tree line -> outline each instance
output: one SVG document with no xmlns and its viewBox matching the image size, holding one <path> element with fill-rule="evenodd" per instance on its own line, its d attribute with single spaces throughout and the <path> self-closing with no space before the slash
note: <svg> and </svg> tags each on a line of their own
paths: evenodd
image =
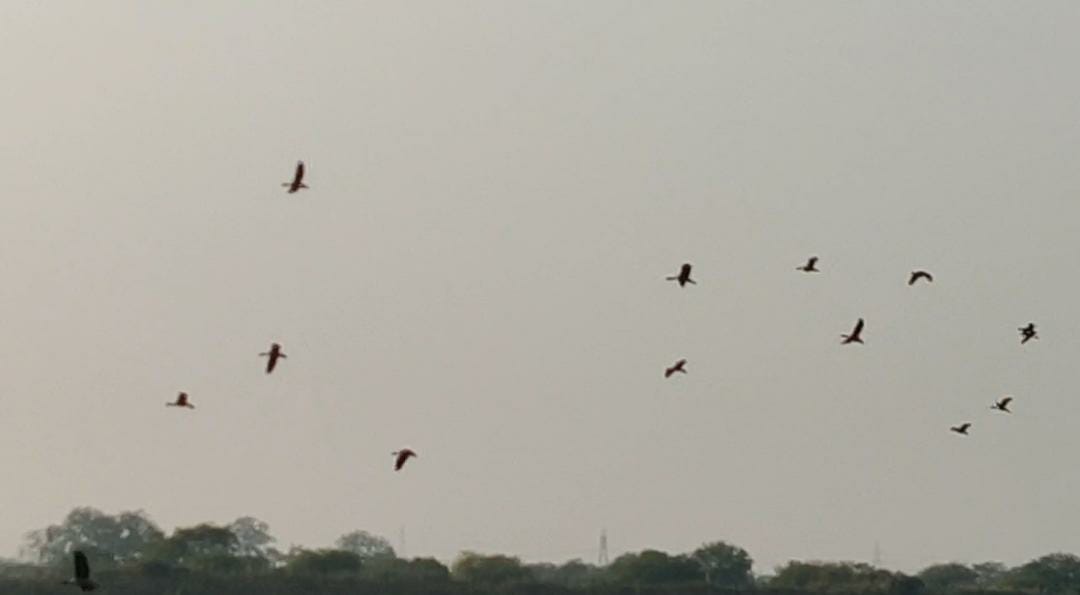
<svg viewBox="0 0 1080 595">
<path fill-rule="evenodd" d="M 734 594 L 758 591 L 774 595 L 830 594 L 919 595 L 1007 595 L 1011 594 L 1080 595 L 1080 557 L 1064 553 L 1050 554 L 1013 568 L 994 562 L 970 565 L 955 563 L 934 564 L 911 576 L 862 563 L 790 561 L 769 574 L 754 573 L 752 557 L 742 548 L 720 541 L 704 544 L 690 553 L 672 554 L 652 549 L 622 555 L 603 567 L 575 559 L 561 564 L 524 562 L 514 556 L 463 552 L 448 566 L 432 558 L 400 558 L 386 539 L 360 530 L 342 534 L 330 548 L 278 548 L 267 524 L 253 517 L 242 517 L 226 525 L 204 524 L 176 529 L 168 536 L 142 510 L 111 515 L 84 506 L 71 511 L 62 522 L 26 534 L 19 560 L 0 561 L 0 592 L 39 595 L 71 592 L 58 582 L 71 575 L 71 552 L 79 549 L 89 556 L 95 579 L 111 593 L 208 595 L 221 593 L 279 595 L 305 594 L 470 595 L 521 593 L 528 595 L 599 595 Z"/>
</svg>

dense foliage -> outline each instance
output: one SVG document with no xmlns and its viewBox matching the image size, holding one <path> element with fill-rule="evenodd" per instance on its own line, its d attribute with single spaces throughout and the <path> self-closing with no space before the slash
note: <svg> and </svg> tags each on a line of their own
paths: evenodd
<svg viewBox="0 0 1080 595">
<path fill-rule="evenodd" d="M 227 525 L 202 524 L 165 533 L 142 510 L 110 515 L 91 508 L 76 508 L 60 523 L 26 534 L 22 554 L 29 562 L 0 561 L 0 593 L 37 595 L 70 594 L 72 588 L 58 584 L 71 573 L 71 551 L 79 548 L 89 555 L 96 579 L 109 593 L 130 595 L 295 594 L 473 595 L 522 593 L 528 595 L 734 594 L 756 591 L 773 595 L 848 594 L 907 595 L 1080 595 L 1080 558 L 1070 554 L 1051 554 L 1011 569 L 995 562 L 971 565 L 952 563 L 931 565 L 913 577 L 860 563 L 790 561 L 769 577 L 754 576 L 751 556 L 742 548 L 722 542 L 707 543 L 690 553 L 674 554 L 653 550 L 624 554 L 602 568 L 576 559 L 562 564 L 528 564 L 513 556 L 463 552 L 449 567 L 432 558 L 401 559 L 385 538 L 362 531 L 348 532 L 335 541 L 334 548 L 278 550 L 266 522 L 245 516 Z"/>
</svg>

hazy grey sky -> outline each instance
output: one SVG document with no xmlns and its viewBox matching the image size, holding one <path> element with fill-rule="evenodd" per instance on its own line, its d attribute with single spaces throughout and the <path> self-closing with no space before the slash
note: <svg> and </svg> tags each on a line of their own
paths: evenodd
<svg viewBox="0 0 1080 595">
<path fill-rule="evenodd" d="M 3 215 L 0 219 L 0 464 L 6 479 L 0 506 L 0 551 L 14 554 L 23 532 L 55 522 L 75 505 L 147 510 L 164 528 L 255 514 L 285 543 L 319 546 L 356 527 L 395 537 L 406 526 L 409 554 L 451 558 L 462 549 L 507 552 L 532 560 L 595 559 L 599 530 L 608 527 L 613 554 L 648 547 L 685 552 L 706 540 L 725 539 L 748 548 L 761 572 L 791 558 L 868 559 L 879 540 L 888 566 L 910 570 L 935 560 L 1019 562 L 1054 550 L 1078 550 L 1078 420 L 1080 147 L 1080 4 L 1073 2 L 591 2 L 6 2 L 0 5 Z M 308 163 L 310 190 L 287 196 L 281 188 L 299 158 Z M 255 355 L 279 340 L 290 357 L 268 378 Z M 682 290 L 662 279 L 692 261 L 699 285 Z M 837 344 L 859 315 L 867 318 L 864 347 Z M 1040 324 L 1041 340 L 1020 348 L 1016 328 L 1030 320 Z M 394 474 L 390 452 L 407 445 L 421 456 Z M 689 358 L 688 375 L 664 381 L 662 369 L 680 356 Z M 1017 395 L 1011 418 L 987 409 L 1004 392 Z M 180 389 L 192 394 L 194 412 L 163 407 Z M 932 270 L 933 286 L 906 287 L 912 268 Z M 822 275 L 793 271 L 810 254 L 820 254 Z M 975 423 L 969 439 L 946 431 L 961 420 Z"/>
</svg>

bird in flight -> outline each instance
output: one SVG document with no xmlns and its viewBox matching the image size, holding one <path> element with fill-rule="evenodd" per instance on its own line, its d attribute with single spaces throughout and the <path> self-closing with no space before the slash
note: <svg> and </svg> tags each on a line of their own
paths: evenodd
<svg viewBox="0 0 1080 595">
<path fill-rule="evenodd" d="M 1027 342 L 1032 339 L 1038 339 L 1038 335 L 1035 329 L 1035 323 L 1029 322 L 1025 327 L 1021 327 L 1018 329 L 1021 334 L 1021 344 L 1025 344 Z"/>
<path fill-rule="evenodd" d="M 274 342 L 271 346 L 270 351 L 266 352 L 260 353 L 260 357 L 268 357 L 266 372 L 269 375 L 275 368 L 279 358 L 287 358 L 286 354 L 282 353 L 280 344 Z"/>
<path fill-rule="evenodd" d="M 687 372 L 685 368 L 687 361 L 686 359 L 681 359 L 676 362 L 670 367 L 668 367 L 665 371 L 664 377 L 667 378 L 671 377 L 674 373 L 679 372 L 686 374 Z"/>
<path fill-rule="evenodd" d="M 964 435 L 968 435 L 968 431 L 972 424 L 970 423 L 964 423 L 958 426 L 949 427 L 952 432 Z"/>
<path fill-rule="evenodd" d="M 690 276 L 692 265 L 689 263 L 684 263 L 681 267 L 679 275 L 666 277 L 666 280 L 673 281 L 677 281 L 681 287 L 684 287 L 687 283 L 696 284 L 696 282 L 690 278 Z"/>
<path fill-rule="evenodd" d="M 819 260 L 817 256 L 811 256 L 805 264 L 801 266 L 796 268 L 796 270 L 807 272 L 821 272 L 816 268 L 816 264 L 818 260 Z"/>
<path fill-rule="evenodd" d="M 841 335 L 842 339 L 842 344 L 857 343 L 863 344 L 861 337 L 861 333 L 864 327 L 864 320 L 860 317 L 855 325 L 855 326 L 850 334 L 845 334 Z"/>
<path fill-rule="evenodd" d="M 929 272 L 922 270 L 916 270 L 911 273 L 908 281 L 908 285 L 911 286 L 915 284 L 919 279 L 924 279 L 928 282 L 933 282 L 933 276 Z"/>
<path fill-rule="evenodd" d="M 391 454 L 396 457 L 394 466 L 394 470 L 397 471 L 401 470 L 404 465 L 409 458 L 418 456 L 413 450 L 406 448 L 399 451 L 396 451 Z"/>
<path fill-rule="evenodd" d="M 189 402 L 188 395 L 186 392 L 180 392 L 177 397 L 175 402 L 167 402 L 165 406 L 183 407 L 193 409 L 196 407 Z"/>
<path fill-rule="evenodd" d="M 303 183 L 303 179 L 305 172 L 305 167 L 303 162 L 299 160 L 295 171 L 293 181 L 282 183 L 282 186 L 288 188 L 288 193 L 294 193 L 301 189 L 308 189 L 307 185 Z"/>
<path fill-rule="evenodd" d="M 993 404 L 991 408 L 997 410 L 1008 413 L 1011 413 L 1011 411 L 1008 407 L 1010 402 L 1013 401 L 1013 398 L 1007 396 L 998 401 Z"/>
<path fill-rule="evenodd" d="M 63 584 L 69 584 L 78 586 L 84 592 L 95 590 L 99 586 L 90 579 L 90 570 L 86 555 L 81 551 L 77 550 L 73 552 L 74 559 L 75 577 L 64 581 Z"/>
</svg>

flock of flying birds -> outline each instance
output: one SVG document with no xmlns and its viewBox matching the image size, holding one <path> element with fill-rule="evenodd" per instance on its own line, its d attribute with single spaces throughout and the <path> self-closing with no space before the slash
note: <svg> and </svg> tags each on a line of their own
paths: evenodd
<svg viewBox="0 0 1080 595">
<path fill-rule="evenodd" d="M 90 568 L 88 560 L 84 552 L 76 550 L 73 554 L 74 564 L 74 578 L 68 579 L 62 583 L 79 587 L 83 591 L 92 591 L 98 588 L 98 584 L 90 578 Z M 277 366 L 280 359 L 287 359 L 287 355 L 282 350 L 282 346 L 274 341 L 268 351 L 259 354 L 260 357 L 267 357 L 267 362 L 265 370 L 266 374 L 272 373 Z M 301 160 L 297 165 L 292 181 L 283 183 L 282 186 L 287 188 L 290 195 L 302 189 L 310 188 L 303 182 L 306 168 Z M 410 458 L 418 457 L 416 452 L 407 447 L 391 453 L 394 458 L 394 470 L 399 472 Z M 180 392 L 174 401 L 166 402 L 165 406 L 189 409 L 196 409 L 187 392 Z"/>
<path fill-rule="evenodd" d="M 75 576 L 63 583 L 77 586 L 83 591 L 92 591 L 99 585 L 90 579 L 90 568 L 86 555 L 81 551 L 73 551 Z M 268 358 L 265 372 L 270 375 L 275 369 L 279 360 L 287 358 L 280 344 L 275 342 L 271 344 L 271 349 L 258 355 Z M 301 160 L 297 165 L 292 181 L 281 184 L 291 194 L 309 188 L 303 181 L 306 168 Z M 864 318 L 859 318 L 850 333 L 841 335 L 841 344 L 863 343 L 862 336 L 865 325 Z M 691 277 L 692 264 L 684 263 L 677 275 L 666 277 L 667 280 L 677 282 L 680 287 L 697 283 Z M 394 470 L 399 472 L 409 459 L 418 456 L 412 449 L 406 448 L 394 452 Z M 928 271 L 916 270 L 910 274 L 907 284 L 911 287 L 921 280 L 932 283 L 934 278 Z M 166 402 L 166 406 L 191 409 L 195 408 L 186 392 L 180 392 L 174 402 Z M 664 376 L 668 378 L 677 373 L 686 374 L 687 359 L 679 359 L 672 365 L 665 369 Z M 1034 323 L 1030 323 L 1018 329 L 1021 335 L 1021 344 L 1025 344 L 1032 339 L 1038 338 Z M 992 404 L 991 409 L 1011 414 L 1009 405 L 1014 399 L 1010 396 L 1006 396 Z M 809 258 L 805 264 L 795 269 L 806 273 L 818 273 L 818 257 L 814 256 Z M 967 436 L 972 423 L 966 422 L 959 425 L 950 427 L 950 431 Z"/>
<path fill-rule="evenodd" d="M 862 335 L 865 325 L 864 318 L 859 318 L 850 333 L 841 335 L 841 344 L 845 345 L 855 343 L 863 344 Z M 692 264 L 684 262 L 677 275 L 669 276 L 665 280 L 677 282 L 680 287 L 697 283 L 691 277 Z M 1038 338 L 1035 323 L 1030 322 L 1025 326 L 1019 328 L 1021 345 Z M 932 274 L 924 270 L 915 270 L 910 273 L 907 284 L 911 287 L 921 280 L 932 283 L 933 279 Z M 665 369 L 664 376 L 669 379 L 675 373 L 686 373 L 687 359 L 679 359 L 672 365 Z M 1009 404 L 1014 400 L 1012 396 L 1005 396 L 991 405 L 991 409 L 1010 414 Z M 818 256 L 811 256 L 804 265 L 795 268 L 805 273 L 817 273 L 821 271 L 817 268 Z M 950 427 L 950 431 L 966 436 L 972 425 L 969 421 Z"/>
</svg>

